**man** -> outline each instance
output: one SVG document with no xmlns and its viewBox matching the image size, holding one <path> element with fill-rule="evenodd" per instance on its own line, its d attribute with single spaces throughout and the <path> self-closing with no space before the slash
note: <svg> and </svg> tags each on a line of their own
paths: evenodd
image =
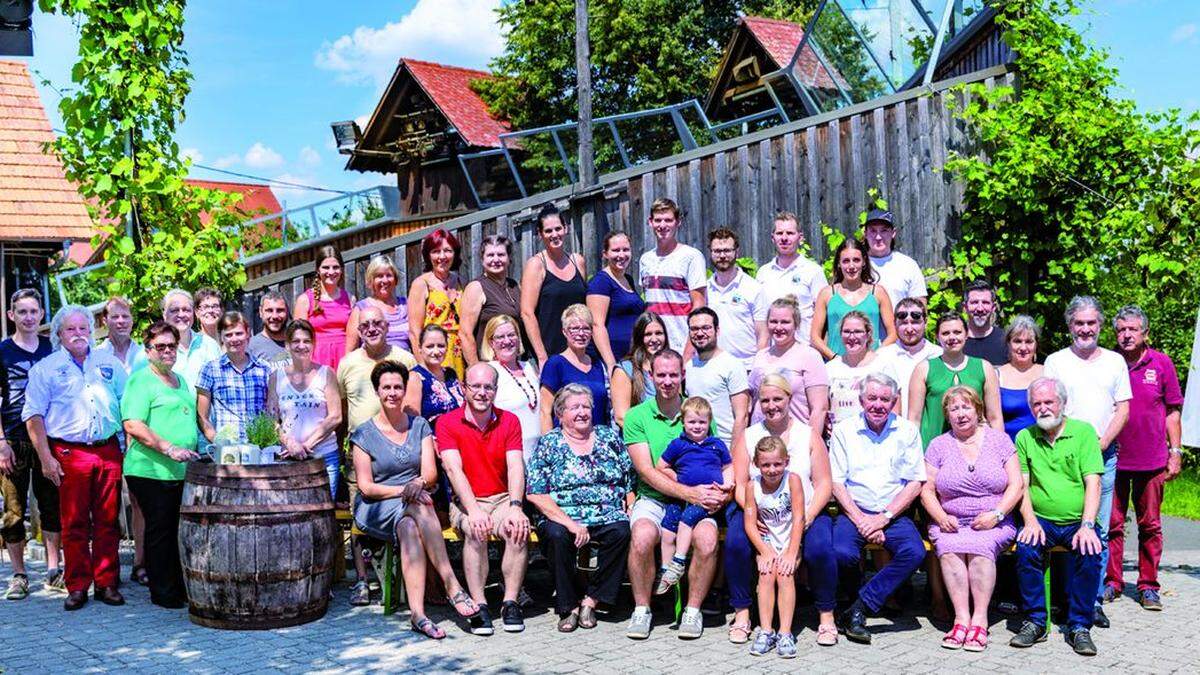
<svg viewBox="0 0 1200 675">
<path fill-rule="evenodd" d="M 718 339 L 718 347 L 741 361 L 748 372 L 755 354 L 768 346 L 767 317 L 768 303 L 761 284 L 754 278 L 745 273 L 736 262 L 740 252 L 739 240 L 734 232 L 726 228 L 720 228 L 709 233 L 709 254 L 714 270 L 707 283 L 706 297 L 708 306 L 715 310 L 721 324 L 725 326 Z"/>
<path fill-rule="evenodd" d="M 285 342 L 285 329 L 289 316 L 287 302 L 284 296 L 276 291 L 268 291 L 259 299 L 258 314 L 264 328 L 250 339 L 248 350 L 250 354 L 275 370 L 285 367 L 290 359 Z"/>
<path fill-rule="evenodd" d="M 901 402 L 901 415 L 907 418 L 908 406 L 908 387 L 912 373 L 919 364 L 929 359 L 941 356 L 944 349 L 926 339 L 927 317 L 925 306 L 916 298 L 904 298 L 897 304 L 894 314 L 898 338 L 897 342 L 879 348 L 878 355 L 890 363 L 897 376 Z"/>
<path fill-rule="evenodd" d="M 215 341 L 219 341 L 220 335 L 218 324 L 223 314 L 223 302 L 220 294 L 215 288 L 205 287 L 197 290 L 193 295 L 193 302 L 197 319 L 200 326 L 200 332 Z"/>
<path fill-rule="evenodd" d="M 997 305 L 994 288 L 985 280 L 979 278 L 966 286 L 962 308 L 968 319 L 968 336 L 964 351 L 968 356 L 980 358 L 998 367 L 1008 362 L 1008 348 L 1003 331 L 997 327 Z"/>
<path fill-rule="evenodd" d="M 360 311 L 360 318 L 357 328 L 361 346 L 341 359 L 338 366 L 337 379 L 343 406 L 343 419 L 347 421 L 347 436 L 380 411 L 380 404 L 376 391 L 372 385 L 370 375 L 373 368 L 381 361 L 388 360 L 401 363 L 410 369 L 417 365 L 413 355 L 404 349 L 387 344 L 387 321 L 379 307 L 368 305 Z M 352 537 L 352 552 L 357 579 L 351 590 L 350 601 L 351 606 L 365 606 L 370 604 L 370 590 L 368 582 L 368 564 L 362 553 L 363 549 L 360 537 L 356 535 Z M 355 471 L 346 471 L 346 475 L 350 504 L 354 503 L 357 492 Z"/>
<path fill-rule="evenodd" d="M 1116 473 L 1118 449 L 1117 438 L 1129 416 L 1129 401 L 1132 396 L 1128 369 L 1123 358 L 1114 352 L 1099 347 L 1098 340 L 1104 321 L 1099 301 L 1090 296 L 1075 296 L 1065 311 L 1065 320 L 1072 339 L 1071 346 L 1047 356 L 1043 376 L 1061 381 L 1067 392 L 1065 414 L 1071 418 L 1090 423 L 1098 437 L 1104 460 L 1104 470 L 1101 482 L 1097 534 L 1103 546 L 1101 553 L 1101 570 L 1108 565 L 1108 527 L 1110 522 Z M 1110 602 L 1117 596 L 1102 580 L 1098 581 L 1094 626 L 1108 628 L 1110 623 L 1101 606 L 1101 602 Z"/>
<path fill-rule="evenodd" d="M 1139 553 L 1137 589 L 1141 606 L 1147 610 L 1160 611 L 1162 607 L 1157 579 L 1163 544 L 1161 517 L 1160 513 L 1164 484 L 1177 476 L 1181 470 L 1181 409 L 1183 399 L 1175 367 L 1168 356 L 1147 346 L 1148 318 L 1138 306 L 1127 306 L 1117 312 L 1114 323 L 1118 348 L 1127 365 L 1132 393 L 1128 421 L 1118 436 L 1119 451 L 1109 530 L 1109 556 L 1105 581 L 1115 595 L 1123 593 L 1124 528 L 1128 501 L 1132 495 L 1138 526 Z"/>
<path fill-rule="evenodd" d="M 57 349 L 30 368 L 21 416 L 39 459 L 44 477 L 58 487 L 67 596 L 63 609 L 74 611 L 86 604 L 88 587 L 95 586 L 95 598 L 108 605 L 124 605 L 124 600 L 117 588 L 119 577 L 119 533 L 118 518 L 122 472 L 122 457 L 116 434 L 121 425 L 119 406 L 127 376 L 123 365 L 109 354 L 97 353 L 91 348 L 93 328 L 91 312 L 79 305 L 68 305 L 57 311 L 51 323 L 51 335 Z"/>
<path fill-rule="evenodd" d="M 94 347 L 97 351 L 109 353 L 122 363 L 128 373 L 132 371 L 133 366 L 144 353 L 144 347 L 133 339 L 131 335 L 134 323 L 130 303 L 125 297 L 113 296 L 105 304 L 100 315 L 108 334 L 108 338 Z"/>
<path fill-rule="evenodd" d="M 190 387 L 195 388 L 199 380 L 200 371 L 205 365 L 221 356 L 221 348 L 217 341 L 198 331 L 192 330 L 195 319 L 193 299 L 191 294 L 184 290 L 176 288 L 169 291 L 165 294 L 162 302 L 163 320 L 177 329 L 180 339 L 176 362 L 172 369 L 176 374 L 182 376 Z M 148 366 L 148 361 L 143 351 L 135 358 L 131 371 Z"/>
<path fill-rule="evenodd" d="M 265 410 L 271 370 L 267 365 L 247 353 L 250 331 L 248 323 L 240 312 L 226 312 L 218 322 L 218 331 L 225 354 L 203 366 L 197 385 L 197 413 L 202 433 L 209 442 L 216 442 L 218 437 L 236 443 L 246 443 L 246 428 L 253 419 Z"/>
<path fill-rule="evenodd" d="M 693 353 L 686 368 L 685 384 L 689 396 L 698 396 L 707 400 L 712 408 L 712 415 L 717 437 L 725 443 L 727 448 L 732 448 L 734 438 L 740 437 L 745 430 L 749 419 L 750 395 L 745 366 L 740 360 L 723 351 L 718 345 L 720 323 L 716 312 L 707 306 L 693 310 L 688 317 L 689 338 Z"/>
<path fill-rule="evenodd" d="M 686 317 L 690 311 L 706 304 L 706 275 L 703 255 L 695 248 L 678 242 L 677 235 L 680 223 L 680 212 L 677 205 L 671 199 L 658 199 L 653 202 L 648 223 L 656 239 L 656 249 L 644 253 L 640 258 L 639 267 L 640 282 L 643 288 L 648 310 L 657 313 L 663 320 L 670 348 L 682 351 L 687 343 Z"/>
<path fill-rule="evenodd" d="M 1061 381 L 1048 377 L 1039 377 L 1029 386 L 1028 399 L 1037 424 L 1020 431 L 1015 440 L 1025 490 L 1020 508 L 1024 524 L 1017 538 L 1018 583 L 1027 619 L 1009 644 L 1024 649 L 1048 638 L 1044 577 L 1044 551 L 1053 546 L 1068 547 L 1068 640 L 1077 654 L 1094 656 L 1097 652 L 1089 632 L 1093 622 L 1092 605 L 1101 574 L 1100 553 L 1103 545 L 1096 531 L 1100 499 L 1100 475 L 1104 470 L 1096 435 L 1088 423 L 1064 415 L 1071 397 Z"/>
<path fill-rule="evenodd" d="M 911 297 L 918 300 L 922 305 L 926 304 L 927 289 L 923 272 L 917 262 L 905 254 L 894 251 L 895 227 L 891 212 L 883 209 L 873 209 L 868 214 L 865 225 L 865 233 L 870 262 L 877 275 L 878 282 L 887 290 L 894 308 L 904 298 Z"/>
<path fill-rule="evenodd" d="M 884 373 L 869 373 L 858 383 L 863 413 L 834 424 L 829 451 L 834 496 L 842 510 L 833 525 L 833 541 L 839 569 L 857 573 L 863 549 L 867 543 L 880 544 L 893 556 L 859 591 L 851 606 L 841 615 L 846 637 L 855 643 L 870 644 L 872 636 L 866 626 L 866 614 L 878 612 L 892 593 L 913 574 L 925 559 L 924 543 L 916 526 L 905 512 L 919 495 L 926 477 L 921 438 L 915 424 L 891 412 L 899 390 L 896 382 Z"/>
<path fill-rule="evenodd" d="M 439 416 L 436 425 L 437 450 L 455 496 L 449 510 L 451 522 L 463 537 L 463 567 L 469 591 L 481 610 L 469 622 L 475 635 L 491 635 L 494 631 L 484 591 L 489 569 L 488 538 L 493 535 L 503 540 L 505 545 L 501 562 L 504 590 L 501 614 L 504 631 L 519 632 L 524 629 L 523 614 L 517 599 L 525 575 L 530 524 L 524 512 L 525 483 L 522 434 L 519 421 L 512 413 L 495 408 L 494 404 L 499 374 L 485 362 L 469 367 L 466 376 L 466 405 Z"/>
<path fill-rule="evenodd" d="M 775 300 L 789 294 L 794 296 L 800 308 L 801 319 L 797 327 L 797 339 L 806 346 L 809 342 L 810 329 L 814 312 L 814 303 L 821 290 L 828 285 L 825 275 L 820 265 L 798 252 L 798 247 L 803 241 L 796 214 L 781 210 L 774 215 L 772 236 L 777 252 L 776 257 L 759 268 L 756 277 L 763 287 L 768 305 Z"/>
<path fill-rule="evenodd" d="M 657 353 L 651 360 L 651 374 L 656 390 L 655 396 L 630 409 L 625 418 L 624 439 L 633 465 L 639 477 L 636 500 L 630 511 L 631 541 L 628 562 L 628 573 L 635 606 L 626 633 L 632 640 L 649 638 L 652 620 L 650 602 L 655 579 L 655 558 L 662 532 L 661 527 L 667 499 L 678 499 L 701 506 L 712 512 L 723 507 L 732 496 L 713 486 L 684 486 L 669 478 L 654 466 L 672 440 L 679 437 L 683 429 L 680 409 L 682 405 L 683 356 L 669 347 Z M 682 615 L 677 635 L 682 639 L 697 639 L 703 634 L 703 623 L 700 607 L 711 585 L 717 566 L 718 533 L 715 521 L 707 518 L 694 528 L 692 541 L 693 557 L 690 565 L 687 604 Z"/>
<path fill-rule="evenodd" d="M 29 373 L 33 366 L 53 352 L 50 339 L 37 335 L 43 315 L 41 294 L 34 289 L 21 289 L 12 295 L 7 313 L 16 328 L 13 336 L 0 343 L 0 496 L 4 507 L 0 525 L 0 537 L 7 548 L 13 571 L 5 596 L 8 600 L 20 600 L 28 597 L 28 578 L 24 560 L 26 533 L 24 522 L 27 512 L 30 483 L 37 501 L 47 558 L 45 585 L 50 591 L 63 592 L 66 588 L 60 564 L 61 531 L 58 489 L 44 474 L 37 453 L 22 418 Z"/>
</svg>

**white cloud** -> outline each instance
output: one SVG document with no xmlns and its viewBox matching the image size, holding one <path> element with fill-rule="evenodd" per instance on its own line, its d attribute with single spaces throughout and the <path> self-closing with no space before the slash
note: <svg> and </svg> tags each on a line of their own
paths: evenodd
<svg viewBox="0 0 1200 675">
<path fill-rule="evenodd" d="M 281 203 L 286 202 L 286 207 L 293 208 L 335 197 L 336 193 L 272 184 L 271 189 Z M 327 187 L 312 174 L 284 172 L 273 176 L 273 180 L 316 187 Z M 307 218 L 307 216 L 296 215 L 297 218 Z"/>
<path fill-rule="evenodd" d="M 412 10 L 397 21 L 388 23 L 380 28 L 360 26 L 351 33 L 323 43 L 315 57 L 317 67 L 337 73 L 337 80 L 351 84 L 370 84 L 381 88 L 390 78 L 400 57 L 409 57 L 468 67 L 484 68 L 488 60 L 502 51 L 503 41 L 495 12 L 502 0 L 418 0 Z"/>
<path fill-rule="evenodd" d="M 204 156 L 201 151 L 195 148 L 184 148 L 180 153 L 181 159 L 189 159 L 194 164 L 204 162 Z"/>
<path fill-rule="evenodd" d="M 256 142 L 247 150 L 243 158 L 243 161 L 247 167 L 254 169 L 263 169 L 278 168 L 284 164 L 284 159 L 278 152 L 266 146 L 260 142 Z"/>
<path fill-rule="evenodd" d="M 299 152 L 299 161 L 301 165 L 309 167 L 317 167 L 321 162 L 321 158 L 320 153 L 310 146 L 304 146 Z"/>
<path fill-rule="evenodd" d="M 1185 23 L 1177 27 L 1171 34 L 1170 39 L 1172 43 L 1184 43 L 1195 44 L 1197 41 L 1197 36 L 1198 28 L 1196 23 Z"/>
<path fill-rule="evenodd" d="M 212 162 L 211 163 L 212 166 L 219 169 L 225 169 L 236 165 L 242 161 L 241 155 L 235 153 L 219 157 Z"/>
</svg>

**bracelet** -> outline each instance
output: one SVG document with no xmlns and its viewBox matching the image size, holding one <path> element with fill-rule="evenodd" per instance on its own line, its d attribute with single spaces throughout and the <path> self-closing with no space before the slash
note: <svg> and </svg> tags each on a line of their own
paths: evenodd
<svg viewBox="0 0 1200 675">
<path fill-rule="evenodd" d="M 1168 449 L 1169 454 L 1182 455 L 1182 448 L 1178 447 L 1173 447 Z M 0 438 L 1 441 L 5 439 Z"/>
</svg>

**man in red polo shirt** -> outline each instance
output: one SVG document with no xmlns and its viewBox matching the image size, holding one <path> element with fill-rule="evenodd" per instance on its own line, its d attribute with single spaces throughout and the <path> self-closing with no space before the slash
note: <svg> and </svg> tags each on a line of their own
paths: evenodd
<svg viewBox="0 0 1200 675">
<path fill-rule="evenodd" d="M 1124 549 L 1124 528 L 1128 501 L 1132 498 L 1137 521 L 1139 546 L 1137 591 L 1139 603 L 1147 610 L 1158 611 L 1162 609 L 1157 578 L 1163 545 L 1160 509 L 1163 496 L 1164 483 L 1179 475 L 1181 468 L 1181 410 L 1183 399 L 1175 367 L 1168 356 L 1147 346 L 1148 321 L 1144 312 L 1136 306 L 1127 306 L 1117 312 L 1114 322 L 1118 348 L 1128 367 L 1132 396 L 1129 409 L 1129 419 L 1118 436 L 1119 447 L 1113 505 L 1109 526 L 1109 557 L 1105 581 L 1117 596 L 1124 590 L 1122 561 Z"/>
<path fill-rule="evenodd" d="M 511 413 L 494 407 L 498 373 L 486 363 L 479 363 L 466 370 L 466 404 L 439 417 L 436 424 L 438 452 L 454 494 L 450 510 L 451 523 L 464 537 L 463 563 L 468 589 L 481 611 L 469 620 L 475 635 L 492 635 L 493 629 L 484 591 L 488 572 L 488 539 L 492 534 L 505 542 L 502 566 L 504 593 L 501 616 L 505 632 L 519 632 L 524 629 L 523 615 L 517 600 L 526 569 L 530 523 L 523 511 L 525 491 L 522 432 L 518 419 Z"/>
</svg>

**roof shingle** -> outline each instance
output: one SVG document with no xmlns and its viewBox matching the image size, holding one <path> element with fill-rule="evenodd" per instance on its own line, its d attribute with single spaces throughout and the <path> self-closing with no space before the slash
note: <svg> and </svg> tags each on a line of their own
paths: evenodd
<svg viewBox="0 0 1200 675">
<path fill-rule="evenodd" d="M 400 61 L 401 67 L 407 67 L 412 76 L 434 103 L 446 116 L 469 145 L 483 147 L 500 147 L 499 134 L 509 132 L 509 124 L 491 116 L 484 101 L 469 86 L 472 81 L 480 79 L 493 79 L 492 74 L 482 71 L 406 58 Z"/>
<path fill-rule="evenodd" d="M 739 19 L 759 43 L 767 52 L 779 68 L 786 67 L 791 61 L 804 36 L 803 26 L 793 22 L 753 16 L 748 16 Z M 807 46 L 800 55 L 795 69 L 798 77 L 803 84 L 821 89 L 837 89 L 834 81 L 820 62 L 812 48 Z M 839 85 L 847 86 L 841 75 L 834 69 Z"/>
</svg>

